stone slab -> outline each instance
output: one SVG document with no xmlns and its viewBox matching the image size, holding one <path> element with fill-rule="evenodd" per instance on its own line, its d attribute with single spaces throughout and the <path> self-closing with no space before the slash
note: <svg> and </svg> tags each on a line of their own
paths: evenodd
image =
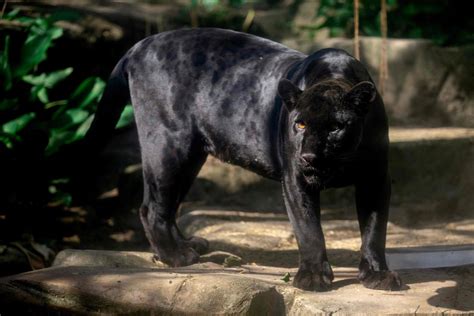
<svg viewBox="0 0 474 316">
<path fill-rule="evenodd" d="M 130 254 L 118 252 L 114 254 L 97 251 L 95 256 L 102 265 L 92 266 L 62 265 L 0 279 L 0 313 L 14 311 L 36 313 L 57 311 L 65 313 L 94 314 L 134 314 L 138 313 L 173 314 L 200 314 L 292 315 L 363 314 L 438 314 L 445 313 L 468 314 L 474 312 L 474 265 L 451 269 L 402 270 L 400 274 L 406 285 L 402 291 L 396 292 L 376 291 L 363 288 L 356 279 L 357 271 L 352 268 L 335 268 L 335 278 L 332 291 L 321 293 L 301 291 L 282 280 L 282 276 L 288 272 L 293 276 L 297 269 L 249 265 L 236 268 L 226 268 L 214 263 L 203 263 L 181 268 L 158 268 L 140 267 L 139 261 L 134 261 L 138 266 L 117 267 L 113 261 Z M 148 253 L 142 253 L 143 257 L 150 257 Z M 102 260 L 102 255 L 109 259 Z M 77 252 L 75 258 L 81 257 Z"/>
<path fill-rule="evenodd" d="M 85 313 L 118 313 L 122 314 L 139 313 L 175 314 L 183 313 L 194 314 L 214 314 L 218 313 L 233 314 L 276 314 L 284 310 L 283 300 L 273 285 L 254 279 L 237 277 L 227 273 L 214 273 L 211 268 L 209 274 L 198 268 L 191 273 L 184 271 L 166 269 L 162 270 L 142 268 L 85 267 L 75 266 L 58 266 L 7 278 L 0 280 L 0 309 L 15 310 L 21 311 L 26 307 L 30 311 L 52 310 Z"/>
</svg>

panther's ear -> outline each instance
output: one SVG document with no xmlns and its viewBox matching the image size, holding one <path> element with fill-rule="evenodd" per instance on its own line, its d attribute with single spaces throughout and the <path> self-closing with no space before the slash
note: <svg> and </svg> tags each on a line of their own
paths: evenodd
<svg viewBox="0 0 474 316">
<path fill-rule="evenodd" d="M 295 106 L 299 96 L 301 95 L 302 91 L 297 87 L 290 81 L 286 79 L 281 79 L 278 85 L 278 93 L 281 98 L 282 98 L 283 102 L 288 110 L 288 111 L 292 111 L 293 110 Z"/>
<path fill-rule="evenodd" d="M 371 103 L 375 100 L 377 93 L 374 84 L 368 81 L 364 81 L 357 84 L 344 96 L 344 100 L 345 104 L 351 107 L 358 113 L 363 115 L 367 113 L 369 109 Z"/>
</svg>

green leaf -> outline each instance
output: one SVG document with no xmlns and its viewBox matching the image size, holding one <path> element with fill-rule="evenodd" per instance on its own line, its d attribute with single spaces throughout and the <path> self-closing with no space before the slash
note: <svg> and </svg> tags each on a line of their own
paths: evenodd
<svg viewBox="0 0 474 316">
<path fill-rule="evenodd" d="M 10 36 L 6 36 L 5 39 L 3 52 L 1 52 L 0 57 L 0 78 L 3 82 L 3 87 L 4 91 L 9 91 L 12 87 L 12 75 L 10 66 L 9 61 L 9 50 Z"/>
<path fill-rule="evenodd" d="M 38 90 L 37 96 L 40 101 L 44 104 L 45 104 L 49 103 L 49 99 L 47 91 L 48 90 L 44 87 L 40 87 L 42 88 Z"/>
<path fill-rule="evenodd" d="M 34 22 L 35 19 L 30 17 L 24 16 L 19 16 L 21 17 L 14 18 L 14 20 L 23 24 L 28 24 L 28 25 Z"/>
<path fill-rule="evenodd" d="M 92 122 L 94 115 L 91 115 L 86 111 L 79 109 L 68 109 L 61 117 L 62 121 L 59 120 L 54 122 L 60 126 L 56 128 L 52 128 L 48 145 L 46 149 L 46 154 L 47 156 L 51 155 L 55 153 L 59 150 L 61 146 L 74 142 L 84 137 Z M 80 124 L 76 131 L 70 128 L 78 124 Z"/>
<path fill-rule="evenodd" d="M 33 102 L 35 102 L 37 98 L 38 99 L 43 103 L 45 104 L 49 103 L 49 99 L 47 91 L 44 85 L 36 85 L 31 88 L 30 97 L 30 101 Z"/>
<path fill-rule="evenodd" d="M 68 68 L 52 72 L 48 74 L 44 73 L 36 76 L 32 75 L 26 75 L 22 77 L 22 80 L 32 85 L 43 85 L 47 88 L 52 88 L 59 82 L 66 78 L 72 73 L 73 69 L 72 67 L 68 67 Z"/>
<path fill-rule="evenodd" d="M 89 112 L 79 109 L 70 109 L 66 111 L 65 114 L 68 115 L 71 120 L 72 125 L 73 124 L 77 124 L 81 123 L 86 120 L 89 116 Z"/>
<path fill-rule="evenodd" d="M 117 129 L 127 126 L 133 122 L 134 120 L 133 108 L 131 105 L 127 105 L 122 112 L 119 120 L 116 126 L 116 130 Z"/>
<path fill-rule="evenodd" d="M 53 27 L 42 33 L 37 31 L 28 37 L 21 50 L 21 55 L 20 62 L 14 72 L 14 77 L 21 77 L 25 75 L 39 64 L 46 59 L 47 54 L 47 50 L 51 47 L 52 41 L 62 35 L 62 29 L 57 27 Z M 32 28 L 33 33 L 34 28 Z"/>
<path fill-rule="evenodd" d="M 77 124 L 84 122 L 89 116 L 89 112 L 81 109 L 68 109 L 63 113 L 56 118 L 51 122 L 51 126 L 59 131 L 63 131 L 68 129 Z"/>
<path fill-rule="evenodd" d="M 95 115 L 90 115 L 79 127 L 76 131 L 74 141 L 81 139 L 85 136 L 91 125 Z"/>
<path fill-rule="evenodd" d="M 45 81 L 44 83 L 47 88 L 52 88 L 59 82 L 63 80 L 69 76 L 73 71 L 73 67 L 69 67 L 64 69 L 52 72 L 46 76 Z"/>
<path fill-rule="evenodd" d="M 92 103 L 98 101 L 98 100 L 102 94 L 105 87 L 105 82 L 101 79 L 97 77 L 89 77 L 82 82 L 76 89 L 71 96 L 71 102 L 76 106 L 80 108 L 84 108 L 88 107 Z"/>
<path fill-rule="evenodd" d="M 50 28 L 52 27 L 45 18 L 41 17 L 36 17 L 38 18 L 35 18 L 30 28 L 30 31 L 34 34 L 42 34 L 47 33 Z"/>
<path fill-rule="evenodd" d="M 29 123 L 31 121 L 36 117 L 36 113 L 30 112 L 19 117 L 4 124 L 3 124 L 2 128 L 3 132 L 14 135 L 26 127 Z"/>
<path fill-rule="evenodd" d="M 46 155 L 48 156 L 57 152 L 60 147 L 73 141 L 76 134 L 72 131 L 65 131 L 56 129 L 52 129 L 51 132 L 47 148 L 46 149 Z"/>
<path fill-rule="evenodd" d="M 290 273 L 287 272 L 281 279 L 282 280 L 286 283 L 287 283 L 289 282 L 291 277 Z"/>
<path fill-rule="evenodd" d="M 26 75 L 22 77 L 22 79 L 23 81 L 32 85 L 44 85 L 45 79 L 46 79 L 46 75 L 45 73 L 41 73 L 43 74 L 37 76 L 31 75 Z"/>
<path fill-rule="evenodd" d="M 38 98 L 42 103 L 46 104 L 50 104 L 47 89 L 53 88 L 57 83 L 64 79 L 72 73 L 73 69 L 74 68 L 70 67 L 62 70 L 55 71 L 49 74 L 43 73 L 37 76 L 31 75 L 26 75 L 22 77 L 23 81 L 33 85 L 31 91 L 31 95 L 30 99 L 34 102 Z"/>
<path fill-rule="evenodd" d="M 63 29 L 59 27 L 52 27 L 52 28 L 48 30 L 48 32 L 53 40 L 58 38 L 62 36 L 63 34 Z"/>
<path fill-rule="evenodd" d="M 34 35 L 31 39 L 26 41 L 22 48 L 20 62 L 14 73 L 16 77 L 20 77 L 26 74 L 30 71 L 40 63 L 46 58 L 46 52 L 51 45 L 52 39 L 50 35 Z"/>
<path fill-rule="evenodd" d="M 17 8 L 7 13 L 4 17 L 5 20 L 11 20 L 15 18 L 18 14 L 20 11 L 21 10 Z"/>
</svg>

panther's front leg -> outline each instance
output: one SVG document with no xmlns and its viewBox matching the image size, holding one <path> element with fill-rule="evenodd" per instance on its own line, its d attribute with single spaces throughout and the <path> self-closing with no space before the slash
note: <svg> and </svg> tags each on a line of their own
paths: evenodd
<svg viewBox="0 0 474 316">
<path fill-rule="evenodd" d="M 334 278 L 332 270 L 327 257 L 324 237 L 320 221 L 320 212 L 319 191 L 312 189 L 306 184 L 300 181 L 294 176 L 289 175 L 284 178 L 283 185 L 283 193 L 287 212 L 295 234 L 299 249 L 299 268 L 293 282 L 294 286 L 305 290 L 324 291 L 329 289 Z"/>
<path fill-rule="evenodd" d="M 390 177 L 386 174 L 370 177 L 365 177 L 364 181 L 356 184 L 356 201 L 359 224 L 362 238 L 361 253 L 361 259 L 359 267 L 359 279 L 364 286 L 371 289 L 388 290 L 399 290 L 401 287 L 401 281 L 397 273 L 389 270 L 386 262 L 385 251 L 386 236 L 391 188 Z"/>
</svg>

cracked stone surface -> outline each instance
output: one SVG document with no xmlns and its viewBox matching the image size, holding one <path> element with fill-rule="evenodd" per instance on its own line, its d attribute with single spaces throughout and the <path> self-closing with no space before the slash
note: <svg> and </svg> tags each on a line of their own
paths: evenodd
<svg viewBox="0 0 474 316">
<path fill-rule="evenodd" d="M 307 292 L 295 288 L 282 280 L 282 276 L 289 271 L 292 276 L 296 273 L 296 268 L 283 268 L 253 265 L 245 265 L 235 268 L 225 268 L 221 265 L 210 262 L 179 268 L 167 268 L 157 264 L 153 267 L 151 261 L 142 266 L 136 258 L 150 258 L 150 253 L 69 250 L 69 256 L 81 259 L 74 266 L 72 258 L 67 265 L 57 265 L 49 268 L 0 279 L 0 311 L 32 312 L 32 313 L 57 311 L 72 313 L 107 313 L 210 314 L 215 313 L 261 315 L 312 315 L 360 313 L 389 314 L 405 314 L 422 313 L 427 314 L 450 313 L 474 313 L 474 266 L 443 269 L 403 270 L 400 274 L 406 285 L 404 290 L 397 292 L 376 291 L 363 288 L 356 279 L 357 271 L 353 268 L 335 268 L 335 278 L 332 291 L 321 293 Z M 81 266 L 86 257 L 97 259 L 96 265 Z"/>
</svg>

